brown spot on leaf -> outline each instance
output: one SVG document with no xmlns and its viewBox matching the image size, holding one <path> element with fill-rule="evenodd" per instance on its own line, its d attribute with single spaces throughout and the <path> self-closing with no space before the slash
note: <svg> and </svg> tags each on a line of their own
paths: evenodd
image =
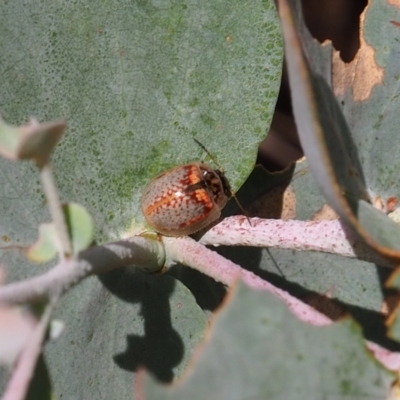
<svg viewBox="0 0 400 400">
<path fill-rule="evenodd" d="M 386 202 L 386 206 L 387 212 L 393 212 L 396 208 L 398 204 L 398 198 L 396 197 L 389 197 Z"/>
<path fill-rule="evenodd" d="M 390 5 L 400 8 L 400 0 L 387 0 L 387 3 Z"/>
<path fill-rule="evenodd" d="M 363 26 L 366 12 L 368 8 L 367 6 L 360 18 L 360 47 L 354 59 L 349 63 L 344 63 L 341 59 L 338 51 L 333 51 L 333 88 L 336 95 L 339 96 L 344 95 L 347 89 L 351 87 L 354 101 L 366 101 L 370 96 L 374 87 L 382 83 L 384 75 L 384 69 L 377 65 L 375 58 L 375 49 L 366 42 L 364 38 Z"/>
<path fill-rule="evenodd" d="M 335 220 L 339 218 L 339 217 L 336 213 L 328 204 L 324 204 L 321 209 L 314 214 L 311 219 L 314 221 L 329 220 Z"/>
<path fill-rule="evenodd" d="M 396 209 L 399 202 L 398 198 L 394 196 L 388 197 L 384 203 L 383 199 L 379 196 L 376 196 L 373 200 L 372 205 L 377 209 L 385 213 L 390 213 L 394 211 Z"/>
</svg>

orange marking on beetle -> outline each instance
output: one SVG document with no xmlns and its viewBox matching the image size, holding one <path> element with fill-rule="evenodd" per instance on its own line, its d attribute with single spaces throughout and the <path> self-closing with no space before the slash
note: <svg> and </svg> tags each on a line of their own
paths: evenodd
<svg viewBox="0 0 400 400">
<path fill-rule="evenodd" d="M 195 192 L 196 200 L 204 205 L 205 208 L 211 208 L 215 205 L 214 204 L 211 200 L 210 195 L 206 190 L 202 189 L 200 190 L 196 190 Z"/>
<path fill-rule="evenodd" d="M 190 172 L 188 176 L 188 179 L 190 183 L 190 185 L 193 185 L 199 183 L 201 180 L 199 176 L 199 174 L 197 168 L 194 168 L 192 167 Z"/>
<path fill-rule="evenodd" d="M 158 201 L 150 205 L 146 208 L 146 212 L 149 214 L 151 214 L 154 212 L 163 205 L 169 203 L 173 200 L 177 198 L 177 192 L 174 192 L 169 195 L 164 196 Z M 182 196 L 179 197 L 182 197 L 185 195 L 182 192 Z"/>
<path fill-rule="evenodd" d="M 176 236 L 189 235 L 207 226 L 219 217 L 221 209 L 225 206 L 228 199 L 227 189 L 229 185 L 222 173 L 202 163 L 192 163 L 173 168 L 156 177 L 148 184 L 142 197 L 142 210 L 146 220 L 157 232 L 170 236 Z"/>
</svg>

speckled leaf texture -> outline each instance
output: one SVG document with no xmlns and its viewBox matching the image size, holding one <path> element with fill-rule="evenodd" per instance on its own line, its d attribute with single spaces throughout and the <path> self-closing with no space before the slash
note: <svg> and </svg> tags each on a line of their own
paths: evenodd
<svg viewBox="0 0 400 400">
<path fill-rule="evenodd" d="M 279 88 L 282 48 L 276 11 L 272 2 L 230 2 L 218 1 L 203 3 L 181 1 L 117 3 L 102 3 L 94 9 L 92 3 L 58 3 L 48 1 L 33 5 L 6 2 L 0 6 L 2 33 L 0 44 L 3 56 L 0 64 L 2 72 L 0 107 L 3 117 L 10 123 L 19 124 L 32 115 L 41 120 L 64 118 L 68 123 L 68 131 L 54 155 L 56 173 L 64 197 L 76 200 L 86 206 L 97 223 L 98 237 L 118 237 L 134 220 L 143 221 L 138 205 L 143 187 L 150 179 L 167 168 L 207 157 L 191 137 L 195 136 L 217 157 L 233 187 L 237 187 L 248 176 L 255 162 L 256 150 L 269 125 Z M 8 163 L 1 167 L 6 175 L 6 195 L 17 198 L 13 205 L 5 204 L 15 226 L 23 220 L 25 224 L 36 225 L 36 216 L 43 207 L 36 175 L 28 166 L 23 170 Z M 14 216 L 18 209 L 35 210 L 35 215 L 29 218 L 20 212 L 20 219 Z M 27 206 L 23 201 L 27 190 L 34 206 Z"/>
<path fill-rule="evenodd" d="M 343 399 L 362 400 L 368 398 L 377 400 L 385 398 L 388 385 L 393 376 L 385 370 L 366 353 L 360 329 L 354 322 L 347 320 L 329 327 L 319 328 L 310 326 L 300 321 L 290 313 L 285 305 L 268 293 L 252 291 L 241 284 L 230 297 L 226 306 L 212 325 L 208 338 L 189 373 L 173 387 L 163 387 L 152 379 L 146 378 L 143 387 L 138 387 L 144 392 L 143 399 L 211 399 L 215 400 L 234 399 L 255 399 L 293 400 L 302 399 L 316 400 L 323 399 Z"/>
<path fill-rule="evenodd" d="M 279 22 L 273 1 L 201 1 L 67 2 L 46 0 L 41 2 L 2 1 L 0 5 L 0 72 L 0 113 L 9 124 L 20 125 L 33 115 L 40 121 L 65 119 L 68 125 L 67 132 L 53 154 L 54 169 L 62 201 L 76 202 L 86 207 L 94 219 L 96 241 L 101 242 L 118 239 L 130 229 L 142 229 L 143 219 L 140 210 L 140 199 L 143 188 L 155 175 L 170 167 L 207 158 L 206 153 L 192 140 L 193 135 L 206 146 L 224 168 L 233 188 L 237 189 L 254 167 L 258 145 L 269 127 L 279 88 L 283 53 Z M 206 317 L 187 288 L 170 276 L 155 277 L 121 271 L 100 278 L 91 278 L 72 290 L 61 302 L 56 316 L 65 322 L 66 330 L 58 341 L 48 346 L 46 356 L 56 396 L 65 399 L 89 399 L 132 398 L 133 371 L 141 365 L 162 381 L 168 382 L 181 373 L 206 327 Z M 28 163 L 19 164 L 0 159 L 0 238 L 8 243 L 28 245 L 36 241 L 38 224 L 50 220 L 36 170 Z M 48 269 L 49 265 L 30 266 L 20 252 L 1 252 L 1 263 L 6 267 L 8 281 L 38 274 Z"/>
<path fill-rule="evenodd" d="M 342 184 L 342 199 L 349 201 L 353 215 L 363 230 L 375 240 L 377 236 L 395 247 L 400 241 L 395 232 L 399 227 L 384 214 L 376 210 L 372 213 L 366 212 L 359 204 L 363 203 L 362 197 L 352 197 L 353 194 L 361 195 L 363 188 L 373 201 L 379 196 L 385 205 L 390 197 L 398 198 L 397 176 L 391 165 L 398 155 L 395 121 L 398 113 L 392 109 L 392 104 L 397 98 L 393 89 L 397 84 L 397 74 L 392 70 L 398 67 L 397 58 L 398 43 L 396 25 L 390 23 L 400 11 L 392 5 L 376 1 L 371 2 L 361 17 L 362 46 L 353 63 L 353 67 L 361 67 L 360 58 L 364 48 L 363 39 L 371 43 L 385 40 L 386 45 L 375 44 L 372 60 L 381 70 L 383 63 L 382 55 L 386 53 L 386 69 L 385 80 L 375 84 L 361 71 L 357 72 L 358 83 L 348 80 L 346 86 L 342 81 L 342 95 L 338 91 L 337 70 L 338 56 L 329 44 L 321 45 L 313 39 L 303 25 L 298 1 L 290 1 L 303 48 L 308 60 L 309 70 L 313 77 L 315 86 L 324 87 L 317 94 L 318 102 L 311 107 L 325 105 L 325 111 L 318 117 L 328 125 L 321 124 L 321 130 L 329 136 L 322 138 L 321 143 L 335 144 L 330 147 L 331 163 L 333 167 L 323 180 L 317 173 L 327 166 L 319 163 L 320 156 L 318 144 L 306 138 L 304 142 L 308 160 L 297 163 L 289 185 L 295 196 L 295 218 L 305 220 L 318 218 L 328 203 L 335 206 L 338 198 L 330 195 L 332 187 L 338 182 Z M 382 312 L 386 307 L 384 300 L 385 291 L 384 285 L 392 270 L 368 262 L 347 259 L 336 255 L 269 249 L 260 250 L 248 249 L 240 254 L 241 260 L 251 260 L 252 269 L 261 268 L 265 271 L 262 276 L 280 286 L 305 299 L 312 300 L 318 307 L 320 295 L 334 299 L 357 319 L 363 325 L 365 337 L 399 352 L 399 345 L 387 339 Z M 386 123 L 382 121 L 382 127 L 378 129 L 373 120 L 384 110 L 389 113 L 394 127 L 382 129 Z M 371 83 L 369 98 L 354 97 L 354 86 L 363 87 Z M 349 184 L 355 170 L 361 173 L 364 188 Z M 378 151 L 375 146 L 380 146 L 380 158 L 372 157 L 370 153 Z M 377 182 L 387 179 L 392 183 L 385 188 Z M 349 160 L 354 168 L 345 170 L 343 167 Z M 371 30 L 374 25 L 379 23 L 383 31 Z M 343 158 L 343 147 L 347 152 L 347 160 Z M 378 213 L 382 221 L 373 219 Z M 347 181 L 340 175 L 347 172 Z M 342 148 L 336 155 L 333 150 Z M 301 105 L 307 100 L 303 96 Z M 332 87 L 334 97 L 328 86 Z M 326 125 L 330 130 L 324 132 Z M 308 121 L 311 125 L 316 121 Z"/>
<path fill-rule="evenodd" d="M 336 95 L 341 104 L 346 118 L 353 131 L 354 143 L 357 148 L 360 162 L 368 189 L 373 198 L 388 208 L 392 204 L 398 205 L 399 194 L 399 142 L 398 138 L 399 120 L 399 79 L 400 67 L 397 60 L 400 50 L 399 38 L 400 4 L 396 1 L 389 0 L 385 2 L 372 1 L 363 14 L 361 20 L 362 24 L 360 48 L 356 58 L 348 65 L 341 62 L 336 53 L 333 59 L 333 87 Z M 398 317 L 394 311 L 387 323 L 390 336 L 400 342 L 400 335 Z M 399 289 L 398 278 L 395 273 L 391 278 L 391 285 Z M 369 224 L 374 224 L 387 236 L 388 232 L 379 224 L 372 219 Z M 388 240 L 400 242 L 399 234 L 393 232 Z"/>
</svg>

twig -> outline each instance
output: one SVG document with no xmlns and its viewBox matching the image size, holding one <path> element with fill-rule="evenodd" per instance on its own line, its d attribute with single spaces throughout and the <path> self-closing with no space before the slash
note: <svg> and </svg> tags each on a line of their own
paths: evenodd
<svg viewBox="0 0 400 400">
<path fill-rule="evenodd" d="M 38 358 L 41 352 L 42 346 L 50 319 L 55 306 L 57 302 L 57 298 L 54 298 L 47 306 L 43 314 L 41 319 L 36 326 L 21 353 L 8 383 L 4 394 L 2 400 L 24 400 L 34 373 Z"/>
<path fill-rule="evenodd" d="M 176 247 L 172 253 L 177 260 L 193 267 L 197 266 L 196 255 L 204 245 L 236 245 L 280 248 L 296 250 L 321 251 L 354 258 L 359 258 L 385 266 L 394 267 L 393 263 L 373 252 L 338 221 L 322 221 L 318 222 L 304 221 L 298 221 L 264 220 L 253 217 L 251 227 L 245 217 L 237 216 L 226 219 L 206 233 L 201 239 L 199 244 L 194 249 L 192 240 L 185 243 L 190 249 Z M 152 271 L 160 269 L 163 264 L 164 250 L 162 245 L 159 241 L 139 236 L 135 236 L 128 240 L 124 240 L 88 249 L 80 254 L 77 260 L 63 260 L 55 267 L 43 275 L 20 282 L 9 284 L 0 288 L 0 302 L 18 303 L 22 304 L 40 298 L 49 296 L 53 290 L 59 290 L 62 294 L 70 287 L 78 283 L 88 275 L 101 273 L 111 269 L 133 264 Z M 218 274 L 211 270 L 202 271 L 217 280 L 228 284 L 228 277 L 233 275 L 230 269 L 226 276 L 222 278 L 223 270 L 219 269 Z M 183 238 L 164 238 L 164 243 L 182 243 Z M 225 259 L 213 252 L 212 258 L 219 257 L 218 262 L 222 264 Z M 184 257 L 190 257 L 184 262 Z M 171 264 L 176 260 L 170 259 Z"/>
<path fill-rule="evenodd" d="M 375 263 L 379 265 L 394 268 L 397 264 L 381 256 L 372 250 L 339 220 L 311 221 L 287 220 L 251 218 L 251 227 L 244 216 L 233 216 L 225 219 L 220 223 L 212 228 L 200 239 L 200 243 L 207 245 L 245 246 L 278 248 L 302 251 L 314 251 L 330 253 L 352 258 L 356 258 Z"/>
<path fill-rule="evenodd" d="M 199 243 L 188 237 L 176 238 L 169 238 L 165 237 L 163 240 L 166 249 L 167 259 L 172 259 L 197 270 L 228 286 L 234 285 L 237 280 L 241 279 L 248 285 L 253 288 L 269 291 L 284 301 L 292 311 L 296 315 L 301 319 L 315 325 L 323 325 L 330 324 L 332 321 L 324 315 L 292 296 L 287 292 L 276 287 L 251 272 L 246 270 L 215 252 L 205 247 Z"/>
<path fill-rule="evenodd" d="M 47 200 L 53 222 L 57 233 L 59 245 L 60 245 L 59 252 L 61 258 L 69 258 L 72 254 L 72 247 L 61 203 L 59 199 L 50 164 L 46 164 L 40 169 L 40 174 L 44 192 Z"/>
<path fill-rule="evenodd" d="M 92 274 L 100 274 L 116 268 L 133 265 L 151 272 L 161 269 L 164 264 L 165 256 L 163 245 L 157 240 L 138 236 L 129 239 L 87 249 L 81 253 L 77 259 L 69 259 L 61 260 L 59 264 L 47 272 L 39 276 L 22 281 L 8 284 L 4 286 L 0 287 L 0 302 L 16 304 L 25 304 L 43 298 L 47 298 L 54 294 L 61 295 L 71 287 L 77 284 L 86 277 Z"/>
</svg>

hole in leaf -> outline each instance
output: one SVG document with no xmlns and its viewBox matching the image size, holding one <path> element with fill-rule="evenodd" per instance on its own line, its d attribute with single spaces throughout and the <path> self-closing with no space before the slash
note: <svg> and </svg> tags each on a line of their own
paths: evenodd
<svg viewBox="0 0 400 400">
<path fill-rule="evenodd" d="M 359 32 L 360 26 L 360 15 L 367 5 L 367 0 L 328 0 L 324 1 L 316 0 L 302 0 L 303 13 L 305 22 L 311 34 L 321 43 L 327 39 L 331 40 L 336 50 L 340 51 L 340 57 L 345 62 L 350 62 L 355 56 L 360 46 Z"/>
</svg>

